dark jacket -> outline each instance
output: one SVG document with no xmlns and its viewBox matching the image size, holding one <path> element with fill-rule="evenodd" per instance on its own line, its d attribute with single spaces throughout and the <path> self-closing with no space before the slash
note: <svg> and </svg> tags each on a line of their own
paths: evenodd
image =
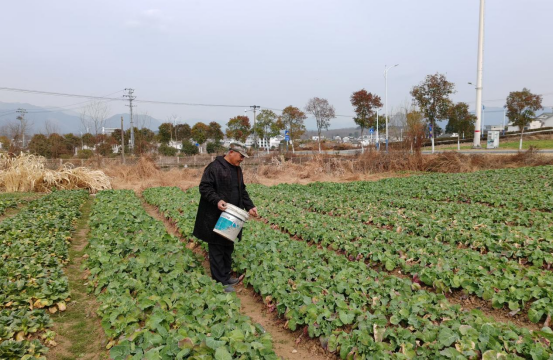
<svg viewBox="0 0 553 361">
<path fill-rule="evenodd" d="M 231 172 L 238 168 L 238 174 L 240 198 L 240 204 L 234 205 L 248 211 L 255 207 L 246 189 L 241 168 L 232 166 L 225 160 L 223 156 L 218 156 L 215 160 L 208 165 L 204 171 L 199 187 L 201 197 L 196 218 L 194 230 L 194 236 L 208 243 L 217 244 L 228 244 L 232 242 L 213 232 L 215 226 L 219 217 L 222 212 L 218 209 L 217 205 L 220 200 L 227 202 L 231 198 L 232 187 L 231 183 L 232 179 Z M 241 231 L 238 237 L 241 239 Z"/>
</svg>

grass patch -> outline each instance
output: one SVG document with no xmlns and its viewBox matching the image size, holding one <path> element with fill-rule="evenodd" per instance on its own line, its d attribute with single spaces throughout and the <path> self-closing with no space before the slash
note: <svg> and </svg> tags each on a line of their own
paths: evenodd
<svg viewBox="0 0 553 361">
<path fill-rule="evenodd" d="M 523 145 L 522 150 L 528 150 L 532 146 L 541 149 L 553 149 L 553 139 L 541 139 L 525 140 L 523 136 Z M 519 149 L 519 140 L 514 140 L 504 141 L 500 140 L 499 149 Z M 457 150 L 457 144 L 453 145 L 441 146 L 436 145 L 434 149 L 443 150 Z M 472 143 L 469 144 L 465 143 L 461 143 L 460 150 L 467 150 L 472 149 Z M 481 142 L 482 149 L 486 149 L 487 144 L 485 138 Z M 428 147 L 423 147 L 423 150 L 431 150 L 431 146 L 426 146 Z"/>
</svg>

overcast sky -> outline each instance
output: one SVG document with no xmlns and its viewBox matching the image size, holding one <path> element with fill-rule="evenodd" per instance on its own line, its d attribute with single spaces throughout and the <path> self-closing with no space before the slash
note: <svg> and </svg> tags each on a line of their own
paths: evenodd
<svg viewBox="0 0 553 361">
<path fill-rule="evenodd" d="M 336 108 L 337 115 L 353 115 L 349 96 L 362 87 L 385 98 L 384 66 L 400 64 L 388 72 L 388 108 L 403 106 L 411 101 L 409 91 L 429 74 L 440 72 L 457 85 L 454 101 L 464 101 L 475 107 L 475 89 L 468 82 L 475 83 L 479 8 L 479 0 L 347 0 L 209 1 L 144 0 L 122 1 L 30 1 L 4 1 L 0 15 L 1 32 L 0 87 L 7 87 L 78 94 L 122 96 L 124 88 L 134 88 L 137 99 L 177 102 L 237 105 L 237 108 L 174 106 L 137 103 L 136 112 L 147 112 L 160 120 L 174 114 L 187 123 L 217 121 L 224 125 L 231 117 L 244 114 L 243 104 L 281 109 L 289 105 L 303 108 L 309 99 L 315 96 L 325 98 Z M 502 107 L 508 93 L 526 87 L 535 93 L 543 94 L 545 106 L 553 106 L 553 0 L 486 0 L 483 96 L 485 107 Z M 24 102 L 42 106 L 64 106 L 82 102 L 78 99 L 0 91 L 0 102 Z M 355 125 L 349 117 L 333 119 L 331 129 Z M 124 102 L 110 102 L 112 114 L 128 112 Z M 309 129 L 315 128 L 313 120 L 307 123 Z"/>
</svg>

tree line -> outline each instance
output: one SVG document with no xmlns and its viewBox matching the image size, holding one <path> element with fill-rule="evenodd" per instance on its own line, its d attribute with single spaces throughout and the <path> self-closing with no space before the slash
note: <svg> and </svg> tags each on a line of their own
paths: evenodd
<svg viewBox="0 0 553 361">
<path fill-rule="evenodd" d="M 157 134 L 145 126 L 133 128 L 134 146 L 130 149 L 131 130 L 126 128 L 124 135 L 119 128 L 107 135 L 101 132 L 109 113 L 108 105 L 101 101 L 93 101 L 82 109 L 80 116 L 83 127 L 88 131 L 80 136 L 72 133 L 60 134 L 46 125 L 46 132 L 36 134 L 24 141 L 29 125 L 23 114 L 18 115 L 15 122 L 9 124 L 0 129 L 2 148 L 14 153 L 25 150 L 48 158 L 89 157 L 95 154 L 99 156 L 111 156 L 115 148 L 121 145 L 123 135 L 125 151 L 140 155 L 156 152 L 163 155 L 173 156 L 179 152 L 174 144 L 182 144 L 181 152 L 188 155 L 197 154 L 206 142 L 205 149 L 209 154 L 222 151 L 223 136 L 244 143 L 251 134 L 258 139 L 271 139 L 286 130 L 291 140 L 299 140 L 306 130 L 304 123 L 309 114 L 315 118 L 320 151 L 322 130 L 328 130 L 332 120 L 337 117 L 334 107 L 324 98 L 312 97 L 303 109 L 290 105 L 278 114 L 269 109 L 261 109 L 252 126 L 248 115 L 238 115 L 229 119 L 224 134 L 220 124 L 214 121 L 207 124 L 198 122 L 192 126 L 188 124 L 176 124 L 176 116 L 159 126 Z M 409 139 L 434 137 L 443 131 L 436 122 L 447 120 L 445 133 L 474 134 L 476 117 L 469 112 L 469 104 L 462 102 L 454 103 L 449 97 L 456 92 L 455 85 L 447 80 L 445 75 L 437 73 L 426 76 L 422 82 L 411 89 L 413 104 L 402 108 L 405 136 Z M 380 96 L 363 89 L 351 93 L 350 99 L 355 115 L 353 119 L 360 130 L 361 138 L 366 129 L 384 130 L 386 114 L 378 113 L 383 104 Z M 523 90 L 510 92 L 506 100 L 506 114 L 512 125 L 520 127 L 522 137 L 523 130 L 535 117 L 535 112 L 542 108 L 542 97 L 523 87 Z"/>
</svg>

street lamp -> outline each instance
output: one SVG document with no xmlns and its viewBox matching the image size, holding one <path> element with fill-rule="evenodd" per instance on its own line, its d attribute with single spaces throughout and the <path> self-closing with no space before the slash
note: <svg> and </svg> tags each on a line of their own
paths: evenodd
<svg viewBox="0 0 553 361">
<path fill-rule="evenodd" d="M 379 152 L 380 149 L 379 148 L 379 110 L 381 109 L 376 109 L 377 116 L 376 121 L 376 148 Z"/>
<path fill-rule="evenodd" d="M 252 146 L 254 150 L 256 145 L 255 142 L 255 112 L 254 115 L 254 116 L 252 128 L 252 138 L 253 143 Z M 250 112 L 254 112 L 254 110 L 255 109 L 246 109 L 245 108 L 244 113 L 247 117 L 247 112 L 252 111 Z"/>
<path fill-rule="evenodd" d="M 504 136 L 505 134 L 505 123 L 506 113 L 507 105 L 504 105 L 503 108 L 503 127 L 502 132 Z"/>
<path fill-rule="evenodd" d="M 388 151 L 388 109 L 387 104 L 388 106 L 387 97 L 387 71 L 394 67 L 396 67 L 400 64 L 395 64 L 395 65 L 388 67 L 385 64 L 385 70 L 384 74 L 385 78 L 385 109 L 386 115 L 385 113 L 386 119 L 386 151 Z"/>
</svg>

